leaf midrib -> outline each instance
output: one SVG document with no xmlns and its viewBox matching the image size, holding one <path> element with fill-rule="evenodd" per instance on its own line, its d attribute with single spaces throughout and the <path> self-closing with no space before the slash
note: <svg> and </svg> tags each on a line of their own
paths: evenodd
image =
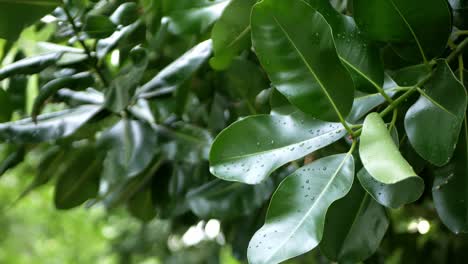
<svg viewBox="0 0 468 264">
<path fill-rule="evenodd" d="M 331 133 L 332 132 L 336 133 L 336 131 L 345 131 L 345 127 L 343 127 L 328 131 L 327 132 L 316 137 L 311 137 L 311 138 L 288 145 L 263 151 L 251 153 L 252 154 L 234 156 L 226 158 L 216 162 L 217 163 L 221 163 L 228 162 L 233 160 L 246 158 L 254 156 L 259 155 L 265 154 L 269 152 L 275 152 L 286 148 L 290 148 L 292 146 L 296 146 L 301 144 L 304 142 L 312 140 L 319 139 L 324 136 Z"/>
<path fill-rule="evenodd" d="M 321 88 L 323 93 L 324 93 L 340 120 L 344 120 L 342 113 L 340 112 L 335 103 L 321 81 L 318 77 L 315 72 L 309 64 L 306 59 L 302 53 L 295 44 L 285 29 L 277 19 L 275 15 L 273 14 L 272 13 L 272 17 L 284 34 L 290 43 L 301 59 L 309 71 L 313 76 Z"/>
<path fill-rule="evenodd" d="M 315 207 L 316 205 L 321 199 L 330 186 L 334 181 L 338 174 L 341 170 L 350 155 L 348 152 L 343 159 L 343 160 L 339 165 L 327 184 L 317 197 L 317 198 L 312 204 L 307 212 L 288 236 L 273 252 L 267 260 L 266 263 L 269 263 L 270 259 L 287 243 L 296 232 L 303 224 L 309 216 L 312 211 Z"/>
<path fill-rule="evenodd" d="M 390 2 L 397 12 L 402 20 L 403 20 L 405 24 L 410 31 L 410 32 L 414 39 L 417 45 L 425 64 L 428 64 L 428 62 L 425 54 L 421 44 L 416 34 L 411 26 L 404 16 L 401 11 L 398 7 L 393 0 L 387 0 Z"/>
</svg>

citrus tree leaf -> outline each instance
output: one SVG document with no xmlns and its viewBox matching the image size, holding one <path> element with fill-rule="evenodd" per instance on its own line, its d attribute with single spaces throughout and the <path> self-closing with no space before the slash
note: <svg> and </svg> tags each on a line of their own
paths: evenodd
<svg viewBox="0 0 468 264">
<path fill-rule="evenodd" d="M 210 65 L 214 68 L 220 70 L 227 68 L 234 57 L 242 50 L 247 48 L 251 45 L 250 36 L 250 16 L 252 7 L 258 0 L 232 0 L 225 9 L 218 21 L 214 25 L 211 37 L 213 44 L 214 56 L 210 61 Z"/>
<path fill-rule="evenodd" d="M 446 0 L 416 0 L 412 1 L 400 0 L 385 0 L 377 1 L 357 0 L 353 2 L 354 16 L 360 29 L 372 40 L 391 43 L 394 50 L 402 57 L 415 61 L 423 61 L 427 62 L 431 59 L 441 54 L 445 48 L 452 29 L 451 15 L 449 6 Z"/>
<path fill-rule="evenodd" d="M 37 21 L 47 14 L 53 11 L 58 6 L 62 4 L 62 1 L 58 0 L 38 0 L 34 1 L 28 0 L 2 0 L 0 3 L 0 37 L 14 42 L 23 29 Z"/>
<path fill-rule="evenodd" d="M 340 123 L 329 123 L 305 116 L 298 112 L 290 116 L 277 116 L 263 115 L 251 116 L 234 123 L 219 134 L 211 146 L 210 158 L 211 172 L 216 176 L 224 180 L 244 182 L 250 184 L 256 184 L 264 180 L 275 170 L 287 163 L 305 156 L 342 138 L 347 133 Z"/>
<path fill-rule="evenodd" d="M 41 115 L 37 117 L 37 124 L 30 118 L 12 122 L 0 124 L 0 139 L 14 143 L 36 143 L 53 140 L 70 136 L 85 124 L 101 110 L 101 106 L 91 105 L 84 105 L 79 107 Z"/>
<path fill-rule="evenodd" d="M 156 96 L 160 93 L 167 93 L 167 91 L 172 92 L 186 81 L 199 69 L 202 64 L 208 60 L 212 53 L 212 40 L 207 40 L 198 44 L 179 58 L 174 61 L 158 73 L 155 77 L 140 88 L 137 93 L 139 98 L 150 98 Z"/>
<path fill-rule="evenodd" d="M 272 197 L 265 223 L 261 229 L 256 232 L 249 244 L 248 253 L 249 264 L 269 264 L 278 263 L 309 251 L 318 245 L 322 238 L 327 210 L 333 202 L 345 196 L 350 190 L 354 175 L 354 162 L 351 154 L 339 154 L 320 159 L 301 168 L 286 178 L 280 185 Z"/>
<path fill-rule="evenodd" d="M 322 120 L 331 121 L 338 121 L 347 116 L 352 107 L 354 91 L 354 84 L 347 70 L 341 63 L 336 50 L 331 28 L 322 15 L 303 0 L 284 1 L 264 0 L 254 6 L 251 19 L 253 45 L 262 65 L 269 76 L 274 86 L 294 105 L 302 111 Z M 306 22 L 307 27 L 298 27 Z"/>
<path fill-rule="evenodd" d="M 331 260 L 339 262 L 350 262 L 357 263 L 365 260 L 375 253 L 379 246 L 389 226 L 389 221 L 386 214 L 385 209 L 374 200 L 363 190 L 358 181 L 355 181 L 351 190 L 345 197 L 332 204 L 327 213 L 325 223 L 325 227 L 322 240 L 320 244 L 320 251 L 324 254 Z"/>
<path fill-rule="evenodd" d="M 458 81 L 447 63 L 439 59 L 437 68 L 429 82 L 420 91 L 421 95 L 418 101 L 407 111 L 405 119 L 405 128 L 409 141 L 417 153 L 426 160 L 440 167 L 450 161 L 453 154 L 465 115 L 467 104 L 467 94 L 465 89 L 462 84 Z"/>
<path fill-rule="evenodd" d="M 396 146 L 381 117 L 376 113 L 371 113 L 366 118 L 364 122 L 361 138 L 359 152 L 361 160 L 365 168 L 374 180 L 378 182 L 379 186 L 390 188 L 391 186 L 406 185 L 413 187 L 413 188 L 406 190 L 412 194 L 403 194 L 407 197 L 411 197 L 406 201 L 399 201 L 402 203 L 408 203 L 413 201 L 421 196 L 424 188 L 424 182 L 413 170 L 409 163 L 403 157 Z M 402 190 L 395 188 L 389 189 L 397 193 L 392 195 L 399 195 Z M 362 184 L 366 188 L 368 184 Z M 380 194 L 386 195 L 385 191 Z M 375 195 L 374 191 L 369 193 Z M 384 205 L 389 205 L 385 203 Z"/>
</svg>

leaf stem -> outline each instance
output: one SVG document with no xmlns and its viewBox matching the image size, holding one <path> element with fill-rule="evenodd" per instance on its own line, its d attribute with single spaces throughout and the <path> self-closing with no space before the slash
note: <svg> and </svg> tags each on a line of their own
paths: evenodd
<svg viewBox="0 0 468 264">
<path fill-rule="evenodd" d="M 452 52 L 447 58 L 447 62 L 449 63 L 451 62 L 459 56 L 464 50 L 464 49 L 468 47 L 468 38 L 466 38 L 460 43 L 459 43 L 456 49 L 452 51 Z"/>
<path fill-rule="evenodd" d="M 463 85 L 464 83 L 464 65 L 463 56 L 461 53 L 458 57 L 459 69 L 459 75 L 460 81 Z"/>
<path fill-rule="evenodd" d="M 108 87 L 109 83 L 99 68 L 97 62 L 92 55 L 91 51 L 84 41 L 80 38 L 79 33 L 80 31 L 75 22 L 70 12 L 65 5 L 61 8 L 63 9 L 68 21 L 69 22 L 78 41 L 84 50 L 88 58 L 88 60 L 92 63 L 92 67 L 104 85 Z"/>
</svg>

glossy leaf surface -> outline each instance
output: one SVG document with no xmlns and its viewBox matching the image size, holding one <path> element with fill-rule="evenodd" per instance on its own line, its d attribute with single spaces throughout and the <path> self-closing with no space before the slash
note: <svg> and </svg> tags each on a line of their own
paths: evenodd
<svg viewBox="0 0 468 264">
<path fill-rule="evenodd" d="M 98 106 L 92 105 L 87 105 L 76 108 L 65 110 L 58 112 L 44 114 L 37 117 L 37 124 L 34 123 L 31 118 L 21 120 L 7 123 L 0 124 L 0 138 L 3 140 L 14 143 L 36 143 L 53 140 L 69 136 L 75 132 L 86 123 L 102 109 Z"/>
<path fill-rule="evenodd" d="M 458 81 L 448 65 L 445 61 L 439 61 L 436 69 L 430 81 L 420 90 L 421 96 L 417 102 L 407 111 L 405 119 L 405 129 L 411 144 L 419 155 L 428 161 L 438 166 L 442 166 L 448 162 L 452 156 L 456 145 L 465 114 L 467 105 L 467 94 L 465 89 L 462 84 Z"/>
<path fill-rule="evenodd" d="M 415 0 L 411 1 L 401 0 L 385 0 L 377 1 L 357 0 L 353 2 L 353 7 L 355 14 L 355 18 L 359 27 L 372 40 L 392 43 L 392 47 L 398 54 L 407 59 L 426 62 L 442 53 L 446 46 L 452 28 L 450 8 L 446 0 Z"/>
<path fill-rule="evenodd" d="M 354 82 L 356 89 L 369 92 L 376 92 L 376 87 L 381 87 L 384 81 L 384 74 L 383 67 L 377 47 L 373 44 L 371 44 L 357 26 L 353 18 L 339 13 L 331 4 L 329 0 L 308 0 L 309 4 L 321 13 L 333 29 L 333 34 L 336 45 L 337 51 L 344 65 L 348 67 Z"/>
<path fill-rule="evenodd" d="M 264 226 L 256 232 L 249 244 L 248 255 L 249 263 L 254 264 L 266 263 L 270 264 L 278 263 L 309 251 L 316 247 L 322 238 L 325 221 L 325 214 L 332 203 L 346 195 L 351 187 L 354 175 L 354 164 L 353 157 L 349 154 L 339 154 L 320 159 L 301 168 L 286 178 L 280 185 L 272 197 Z"/>
<path fill-rule="evenodd" d="M 410 190 L 406 190 L 411 194 L 405 194 L 408 200 L 398 201 L 401 203 L 409 203 L 420 197 L 423 191 L 424 183 L 422 179 L 415 173 L 409 163 L 403 158 L 386 127 L 381 117 L 376 113 L 371 113 L 366 118 L 363 127 L 359 151 L 362 163 L 367 171 L 374 180 L 371 185 L 382 187 L 389 188 L 389 185 L 398 186 L 400 184 L 407 187 L 414 187 Z M 387 201 L 387 192 L 382 192 L 378 195 L 384 195 L 384 200 Z M 391 190 L 400 192 L 400 190 L 390 186 Z M 371 191 L 370 193 L 375 195 L 375 192 Z M 368 184 L 363 184 L 365 188 Z M 385 201 L 383 205 L 388 205 Z"/>
<path fill-rule="evenodd" d="M 250 38 L 250 16 L 252 7 L 258 1 L 254 0 L 233 0 L 228 5 L 219 19 L 214 25 L 211 37 L 213 44 L 214 56 L 210 61 L 211 66 L 216 69 L 224 69 L 228 67 L 233 57 L 237 55 L 240 51 L 249 47 L 251 43 Z"/>
<path fill-rule="evenodd" d="M 352 99 L 354 92 L 354 85 L 349 73 L 341 63 L 336 50 L 331 28 L 322 15 L 305 2 L 300 0 L 282 1 L 264 0 L 254 6 L 251 19 L 253 44 L 256 53 L 275 87 L 294 105 L 302 111 L 322 120 L 331 121 L 337 121 L 347 116 L 352 106 Z M 307 22 L 307 28 L 296 26 Z"/>
<path fill-rule="evenodd" d="M 210 154 L 211 173 L 224 180 L 237 181 L 252 184 L 260 183 L 275 170 L 287 163 L 303 157 L 312 152 L 328 145 L 342 138 L 346 133 L 342 125 L 338 123 L 329 123 L 306 117 L 300 113 L 296 113 L 290 116 L 271 116 L 267 115 L 251 116 L 236 122 L 220 133 L 213 143 Z"/>
<path fill-rule="evenodd" d="M 140 88 L 137 93 L 139 98 L 148 98 L 156 96 L 160 93 L 169 91 L 172 92 L 190 78 L 193 74 L 203 63 L 207 61 L 212 52 L 212 40 L 208 40 L 198 44 L 179 58 L 160 71 L 154 78 Z"/>
<path fill-rule="evenodd" d="M 327 213 L 326 218 L 323 239 L 320 244 L 320 251 L 330 259 L 339 262 L 343 262 L 348 261 L 357 263 L 367 259 L 376 252 L 389 226 L 389 221 L 386 214 L 385 209 L 374 200 L 363 190 L 358 181 L 355 181 L 351 190 L 345 197 L 333 203 Z"/>
</svg>

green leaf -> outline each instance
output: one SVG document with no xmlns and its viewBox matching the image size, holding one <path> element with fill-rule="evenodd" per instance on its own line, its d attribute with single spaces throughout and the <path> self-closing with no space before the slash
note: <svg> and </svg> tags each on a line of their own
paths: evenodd
<svg viewBox="0 0 468 264">
<path fill-rule="evenodd" d="M 106 160 L 113 166 L 112 171 L 120 177 L 127 178 L 135 177 L 148 167 L 153 160 L 158 150 L 158 144 L 157 136 L 152 128 L 147 124 L 140 121 L 123 119 L 108 130 L 103 132 L 102 136 L 99 140 L 100 145 L 108 149 Z"/>
<path fill-rule="evenodd" d="M 129 25 L 138 19 L 139 15 L 139 12 L 137 3 L 131 2 L 128 2 L 121 4 L 112 14 L 109 18 L 113 23 L 117 25 L 121 25 L 125 26 Z"/>
<path fill-rule="evenodd" d="M 147 50 L 140 47 L 136 47 L 131 50 L 132 64 L 123 68 L 111 83 L 109 88 L 106 92 L 106 98 L 105 107 L 116 113 L 119 113 L 128 107 L 132 99 L 139 84 L 142 79 L 149 62 Z"/>
<path fill-rule="evenodd" d="M 129 212 L 135 217 L 139 219 L 143 222 L 148 222 L 152 220 L 156 216 L 156 212 L 155 207 L 152 200 L 151 193 L 151 189 L 146 189 L 136 193 L 127 203 L 127 207 Z"/>
<path fill-rule="evenodd" d="M 373 199 L 382 205 L 392 209 L 396 209 L 406 204 L 411 203 L 419 199 L 422 194 L 424 190 L 424 184 L 422 180 L 418 178 L 413 180 L 405 180 L 392 184 L 385 184 L 379 181 L 372 176 L 363 168 L 358 172 L 357 176 L 361 185 Z"/>
<path fill-rule="evenodd" d="M 333 202 L 345 196 L 349 191 L 352 185 L 354 174 L 354 162 L 351 154 L 339 154 L 320 159 L 301 168 L 286 178 L 280 185 L 272 197 L 264 226 L 256 232 L 249 244 L 248 255 L 249 263 L 254 264 L 268 263 L 269 264 L 278 263 L 305 253 L 316 247 L 322 238 L 327 210 Z"/>
<path fill-rule="evenodd" d="M 270 179 L 260 185 L 252 186 L 239 183 L 232 183 L 219 180 L 215 180 L 207 183 L 197 188 L 190 191 L 187 195 L 187 201 L 192 211 L 199 217 L 203 219 L 209 219 L 213 218 L 218 219 L 233 219 L 237 217 L 249 215 L 264 204 L 270 197 L 274 189 L 273 181 Z"/>
<path fill-rule="evenodd" d="M 161 93 L 167 93 L 168 90 L 172 92 L 190 78 L 211 55 L 212 51 L 212 40 L 208 40 L 198 44 L 179 58 L 160 71 L 154 78 L 140 88 L 137 92 L 138 98 L 149 98 L 157 96 Z"/>
<path fill-rule="evenodd" d="M 164 145 L 164 150 L 169 160 L 178 161 L 183 161 L 194 164 L 198 163 L 202 160 L 208 160 L 208 157 L 211 143 L 213 139 L 211 134 L 206 129 L 186 123 L 178 122 L 171 127 L 165 126 L 160 126 L 156 128 L 160 134 L 171 140 L 170 142 Z"/>
<path fill-rule="evenodd" d="M 86 145 L 84 146 L 78 147 L 73 150 L 74 154 L 68 159 L 64 161 L 64 168 L 59 176 L 58 180 L 55 187 L 54 202 L 57 209 L 70 209 L 80 205 L 89 199 L 97 196 L 99 185 L 99 177 L 102 167 L 103 158 L 101 154 L 97 153 L 97 149 L 92 146 Z"/>
<path fill-rule="evenodd" d="M 234 123 L 219 134 L 213 143 L 210 154 L 211 173 L 224 180 L 244 182 L 250 184 L 256 184 L 264 180 L 274 171 L 287 163 L 305 156 L 342 138 L 346 133 L 342 125 L 338 123 L 330 123 L 307 117 L 298 112 L 290 116 L 275 116 L 265 115 L 251 116 Z"/>
<path fill-rule="evenodd" d="M 21 74 L 33 74 L 38 73 L 50 66 L 54 64 L 60 59 L 63 54 L 62 51 L 58 53 L 50 53 L 33 57 L 26 58 L 7 65 L 0 69 L 0 81 L 11 76 Z"/>
<path fill-rule="evenodd" d="M 351 123 L 356 123 L 369 112 L 373 109 L 382 104 L 386 102 L 385 98 L 379 93 L 369 94 L 360 93 L 359 95 L 355 97 L 351 111 L 346 120 Z M 391 98 L 396 94 L 394 88 L 398 88 L 398 85 L 388 76 L 386 76 L 385 81 L 383 88 L 387 95 Z"/>
<path fill-rule="evenodd" d="M 390 197 L 386 197 L 391 195 L 400 195 L 401 189 L 397 189 L 398 186 L 405 186 L 405 194 L 401 194 L 402 197 L 396 197 L 398 204 L 395 206 L 391 203 L 384 202 L 381 204 L 392 207 L 396 207 L 404 203 L 408 203 L 413 201 L 421 196 L 424 188 L 424 182 L 413 170 L 409 163 L 404 159 L 399 151 L 379 114 L 375 113 L 371 113 L 365 119 L 361 136 L 360 147 L 359 152 L 361 160 L 365 168 L 370 175 L 376 182 L 370 182 L 375 186 L 382 188 L 382 192 L 375 193 L 374 189 L 368 189 L 369 193 L 375 197 L 379 202 L 388 200 L 393 201 Z M 364 183 L 362 187 L 369 188 L 369 184 Z M 409 199 L 400 199 L 404 196 Z M 390 195 L 386 191 L 384 190 L 390 190 Z"/>
<path fill-rule="evenodd" d="M 54 140 L 61 138 L 67 137 L 73 134 L 91 119 L 99 112 L 101 111 L 101 107 L 93 105 L 85 105 L 80 107 L 70 109 L 41 115 L 37 119 L 37 124 L 30 118 L 12 122 L 0 124 L 0 139 L 8 142 L 17 143 L 36 143 Z"/>
<path fill-rule="evenodd" d="M 40 90 L 39 94 L 36 98 L 33 105 L 31 116 L 34 122 L 36 119 L 46 101 L 52 96 L 60 89 L 66 87 L 71 88 L 75 88 L 83 85 L 87 87 L 91 86 L 94 82 L 94 79 L 91 73 L 87 72 L 78 73 L 70 76 L 61 77 L 53 80 L 45 84 Z"/>
<path fill-rule="evenodd" d="M 320 251 L 331 260 L 339 262 L 345 262 L 358 263 L 365 260 L 376 252 L 389 226 L 389 222 L 384 208 L 371 198 L 362 188 L 356 180 L 351 190 L 344 198 L 339 200 L 332 204 L 327 213 L 325 223 L 325 227 L 322 240 L 320 244 Z"/>
<path fill-rule="evenodd" d="M 138 29 L 141 24 L 141 20 L 137 20 L 137 21 L 127 26 L 121 28 L 117 31 L 116 31 L 109 37 L 104 39 L 100 39 L 97 43 L 96 48 L 96 52 L 98 59 L 102 59 L 103 58 L 110 52 L 117 47 L 118 44 L 122 42 L 129 36 Z"/>
<path fill-rule="evenodd" d="M 223 85 L 219 87 L 233 99 L 236 100 L 236 108 L 239 115 L 244 116 L 258 113 L 257 112 L 256 101 L 257 95 L 259 95 L 261 91 L 268 87 L 268 81 L 260 67 L 248 60 L 237 58 L 235 58 L 228 69 L 224 73 L 222 81 Z"/>
<path fill-rule="evenodd" d="M 39 0 L 35 1 L 27 0 L 2 0 L 0 3 L 0 37 L 12 41 L 16 40 L 23 29 L 37 21 L 47 14 L 53 11 L 58 6 L 62 4 L 62 1 L 58 0 Z"/>
<path fill-rule="evenodd" d="M 468 29 L 468 1 L 466 0 L 449 0 L 449 2 L 451 6 L 454 20 L 454 25 L 460 29 Z"/>
<path fill-rule="evenodd" d="M 341 63 L 336 50 L 331 28 L 321 14 L 316 11 L 308 4 L 302 0 L 284 1 L 264 0 L 254 6 L 251 19 L 253 45 L 262 65 L 269 76 L 274 86 L 294 105 L 302 111 L 322 120 L 331 121 L 343 120 L 348 114 L 352 107 L 354 91 L 354 85 L 349 73 Z M 307 27 L 298 27 L 306 22 Z"/>
<path fill-rule="evenodd" d="M 258 1 L 256 0 L 232 0 L 225 9 L 219 20 L 215 24 L 211 36 L 213 43 L 214 57 L 210 60 L 210 64 L 214 69 L 223 70 L 227 68 L 235 56 L 241 51 L 248 48 L 251 44 L 250 37 L 250 16 L 253 5 Z"/>
<path fill-rule="evenodd" d="M 91 88 L 89 88 L 84 91 L 74 91 L 70 89 L 64 88 L 57 91 L 57 96 L 59 100 L 63 101 L 72 106 L 77 106 L 85 104 L 89 104 L 100 105 L 104 104 L 104 96 L 102 93 Z"/>
<path fill-rule="evenodd" d="M 336 11 L 331 4 L 329 0 L 308 0 L 307 2 L 321 13 L 333 29 L 333 33 L 338 53 L 345 66 L 349 69 L 356 88 L 362 91 L 371 92 L 376 91 L 376 87 L 380 88 L 384 81 L 384 72 L 383 65 L 380 59 L 379 51 L 376 46 L 370 43 L 358 28 L 353 18 L 342 14 Z"/>
<path fill-rule="evenodd" d="M 229 0 L 184 0 L 174 1 L 170 0 L 166 5 L 167 6 L 166 11 L 167 15 L 166 18 L 169 22 L 168 30 L 172 33 L 178 35 L 191 33 L 196 34 L 202 33 L 208 29 L 221 15 L 223 11 L 229 3 Z"/>
<path fill-rule="evenodd" d="M 117 25 L 112 22 L 109 18 L 109 17 L 102 15 L 89 15 L 88 17 L 87 15 L 83 28 L 83 30 L 89 37 L 98 39 L 105 38 L 113 34 L 117 27 Z"/>
<path fill-rule="evenodd" d="M 378 1 L 356 0 L 352 2 L 355 18 L 359 27 L 372 40 L 391 43 L 393 48 L 400 56 L 413 61 L 423 61 L 427 63 L 430 59 L 438 56 L 443 52 L 445 48 L 452 29 L 451 15 L 449 6 L 446 0 L 415 0 L 411 1 L 403 0 L 382 0 Z"/>
<path fill-rule="evenodd" d="M 468 190 L 467 186 L 468 164 L 468 127 L 467 118 L 465 115 L 464 123 L 454 155 L 450 162 L 441 168 L 434 168 L 433 173 L 435 177 L 432 192 L 435 207 L 439 216 L 444 224 L 453 232 L 457 234 L 462 233 L 468 233 L 468 216 L 466 213 L 468 209 Z M 468 84 L 468 80 L 465 80 L 465 84 Z"/>
<path fill-rule="evenodd" d="M 19 164 L 23 162 L 26 154 L 26 150 L 24 146 L 20 146 L 6 156 L 5 159 L 0 162 L 0 177 L 3 175 L 9 170 L 16 167 Z"/>
<path fill-rule="evenodd" d="M 405 119 L 405 128 L 409 141 L 419 155 L 428 161 L 438 166 L 441 166 L 449 162 L 453 154 L 458 138 L 467 107 L 467 96 L 466 91 L 462 84 L 457 80 L 447 63 L 439 59 L 437 67 L 432 77 L 423 89 L 419 90 L 421 95 L 418 101 L 407 111 Z"/>
</svg>

